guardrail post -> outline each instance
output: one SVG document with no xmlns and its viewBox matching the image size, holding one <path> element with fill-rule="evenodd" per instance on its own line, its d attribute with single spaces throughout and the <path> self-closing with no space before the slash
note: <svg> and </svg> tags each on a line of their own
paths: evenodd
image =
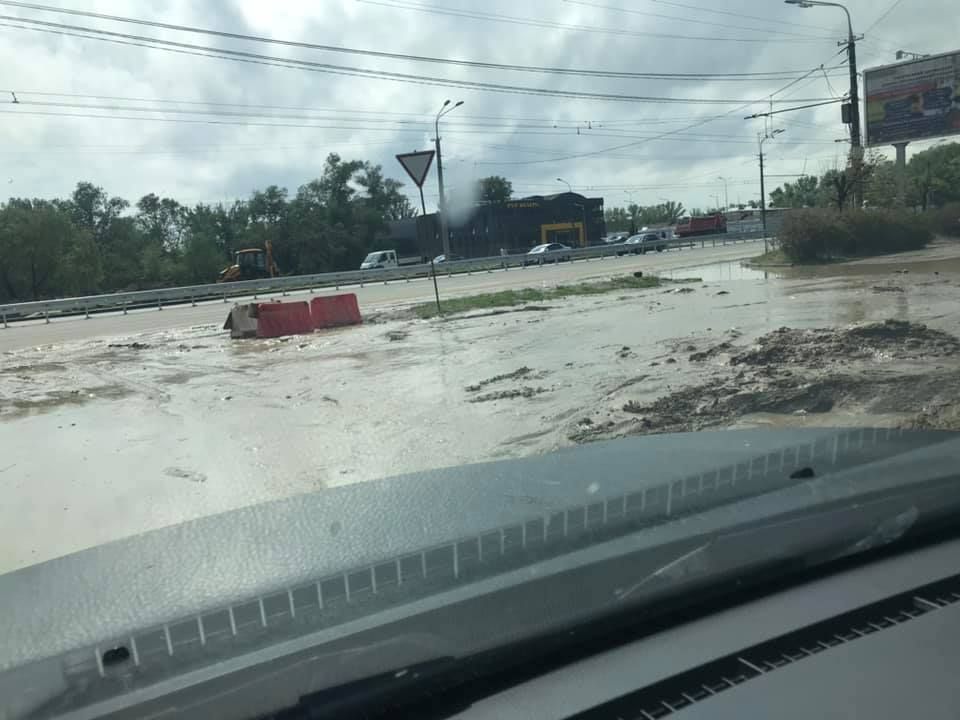
<svg viewBox="0 0 960 720">
<path fill-rule="evenodd" d="M 192 307 L 196 307 L 195 295 L 191 294 L 191 305 Z"/>
<path fill-rule="evenodd" d="M 159 311 L 162 311 L 162 302 L 160 298 L 158 298 L 157 302 L 157 306 Z"/>
<path fill-rule="evenodd" d="M 122 311 L 124 315 L 127 315 L 128 314 L 127 307 L 127 303 L 125 300 L 122 305 Z"/>
<path fill-rule="evenodd" d="M 85 319 L 89 319 L 90 318 L 88 305 L 86 303 L 84 307 L 85 313 Z"/>
<path fill-rule="evenodd" d="M 223 298 L 223 303 L 227 303 L 227 296 L 225 292 L 224 291 Z"/>
<path fill-rule="evenodd" d="M 45 322 L 47 324 L 49 324 L 49 312 L 45 310 L 44 312 Z"/>
<path fill-rule="evenodd" d="M 3 320 L 3 326 L 4 328 L 8 328 L 7 316 L 6 312 L 3 312 L 2 316 Z"/>
</svg>

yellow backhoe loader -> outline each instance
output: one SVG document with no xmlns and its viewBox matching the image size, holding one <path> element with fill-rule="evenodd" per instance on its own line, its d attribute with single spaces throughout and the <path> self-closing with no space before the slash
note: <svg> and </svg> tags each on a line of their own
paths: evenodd
<svg viewBox="0 0 960 720">
<path fill-rule="evenodd" d="M 271 240 L 267 240 L 263 249 L 256 248 L 244 249 L 235 252 L 235 263 L 222 270 L 216 282 L 228 282 L 276 277 L 280 273 L 273 257 Z"/>
</svg>

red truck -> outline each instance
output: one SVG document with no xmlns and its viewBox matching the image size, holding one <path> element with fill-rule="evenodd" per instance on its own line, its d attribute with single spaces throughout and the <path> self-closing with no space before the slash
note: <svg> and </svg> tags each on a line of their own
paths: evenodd
<svg viewBox="0 0 960 720">
<path fill-rule="evenodd" d="M 726 216 L 722 213 L 717 213 L 712 215 L 687 217 L 680 220 L 674 230 L 675 237 L 687 237 L 701 235 L 706 235 L 727 232 L 727 225 Z"/>
</svg>

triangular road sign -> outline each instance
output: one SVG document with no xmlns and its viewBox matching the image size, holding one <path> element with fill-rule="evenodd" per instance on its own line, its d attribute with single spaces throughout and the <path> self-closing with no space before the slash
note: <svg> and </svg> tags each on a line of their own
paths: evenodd
<svg viewBox="0 0 960 720">
<path fill-rule="evenodd" d="M 418 187 L 422 187 L 432 163 L 435 152 L 432 150 L 403 154 L 399 154 L 395 156 L 404 168 L 411 179 Z"/>
</svg>

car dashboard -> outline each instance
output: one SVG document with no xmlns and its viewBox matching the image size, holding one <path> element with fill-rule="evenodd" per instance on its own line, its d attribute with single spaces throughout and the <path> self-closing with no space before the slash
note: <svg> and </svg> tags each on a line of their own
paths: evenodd
<svg viewBox="0 0 960 720">
<path fill-rule="evenodd" d="M 960 577 L 957 573 L 960 541 L 952 540 L 839 573 L 700 618 L 559 669 L 476 703 L 456 717 L 471 720 L 517 718 L 566 718 L 580 720 L 674 718 L 685 720 L 732 718 L 955 718 L 960 716 L 960 684 L 956 680 L 960 659 Z"/>
</svg>

